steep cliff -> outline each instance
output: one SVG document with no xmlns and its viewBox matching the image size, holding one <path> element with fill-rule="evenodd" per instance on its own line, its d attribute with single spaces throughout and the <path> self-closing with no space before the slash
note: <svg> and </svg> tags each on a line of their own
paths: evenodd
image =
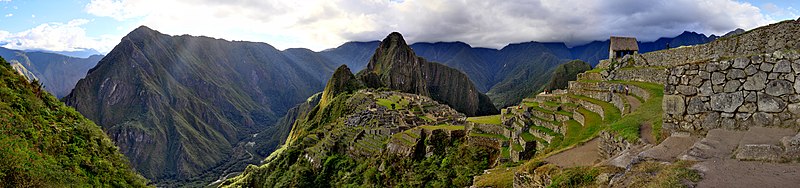
<svg viewBox="0 0 800 188">
<path fill-rule="evenodd" d="M 497 110 L 486 95 L 482 94 L 474 85 L 465 74 L 457 70 L 437 63 L 429 62 L 415 54 L 413 50 L 407 45 L 401 34 L 395 32 L 390 34 L 382 41 L 365 69 L 357 75 L 368 87 L 383 87 L 408 93 L 412 93 L 430 97 L 470 116 L 480 115 L 497 114 Z"/>
<path fill-rule="evenodd" d="M 26 78 L 16 73 L 4 59 L 0 56 L 0 187 L 144 187 L 147 181 L 134 172 L 125 158 L 98 126 L 63 104 L 42 89 L 38 82 L 28 82 Z"/>
</svg>

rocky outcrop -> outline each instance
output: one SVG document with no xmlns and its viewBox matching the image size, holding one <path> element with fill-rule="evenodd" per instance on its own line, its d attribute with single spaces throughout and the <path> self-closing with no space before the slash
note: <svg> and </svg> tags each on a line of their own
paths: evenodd
<svg viewBox="0 0 800 188">
<path fill-rule="evenodd" d="M 338 67 L 330 79 L 329 79 L 324 91 L 323 91 L 321 96 L 320 105 L 324 107 L 337 95 L 344 92 L 352 92 L 358 89 L 363 87 L 363 84 L 355 78 L 350 69 L 346 65 L 342 65 Z"/>
<path fill-rule="evenodd" d="M 487 115 L 499 113 L 488 97 L 476 89 L 474 85 L 465 74 L 459 71 L 437 63 L 429 62 L 422 58 L 416 56 L 400 34 L 395 32 L 390 34 L 383 40 L 368 64 L 366 69 L 358 74 L 359 79 L 367 86 L 372 88 L 383 87 L 408 93 L 412 93 L 430 97 L 455 109 L 469 116 Z"/>
</svg>

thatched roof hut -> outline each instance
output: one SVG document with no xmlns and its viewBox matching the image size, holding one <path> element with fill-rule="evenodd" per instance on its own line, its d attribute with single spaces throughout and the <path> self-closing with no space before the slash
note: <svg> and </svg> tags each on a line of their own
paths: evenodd
<svg viewBox="0 0 800 188">
<path fill-rule="evenodd" d="M 623 37 L 611 36 L 610 39 L 609 55 L 609 59 L 612 59 L 622 57 L 625 55 L 630 55 L 638 53 L 639 50 L 638 45 L 636 38 L 630 37 Z"/>
</svg>

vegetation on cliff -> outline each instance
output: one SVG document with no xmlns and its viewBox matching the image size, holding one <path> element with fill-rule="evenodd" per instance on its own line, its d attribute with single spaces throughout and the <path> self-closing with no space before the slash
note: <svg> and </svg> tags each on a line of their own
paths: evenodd
<svg viewBox="0 0 800 188">
<path fill-rule="evenodd" d="M 45 92 L 38 81 L 28 82 L 26 78 L 16 73 L 4 59 L 0 59 L 0 186 L 5 187 L 143 187 L 147 183 L 144 178 L 136 174 L 114 144 L 99 127 L 71 108 L 64 105 L 53 96 Z"/>
</svg>

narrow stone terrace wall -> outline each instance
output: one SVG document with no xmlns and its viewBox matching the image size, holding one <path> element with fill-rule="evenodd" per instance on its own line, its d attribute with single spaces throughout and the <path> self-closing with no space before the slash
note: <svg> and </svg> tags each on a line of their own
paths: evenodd
<svg viewBox="0 0 800 188">
<path fill-rule="evenodd" d="M 699 63 L 681 65 L 671 68 L 668 83 L 665 87 L 665 95 L 661 104 L 665 113 L 663 126 L 667 129 L 694 132 L 704 132 L 714 128 L 739 129 L 746 129 L 751 126 L 767 126 L 798 127 L 800 123 L 800 53 L 795 50 L 780 50 L 772 53 L 741 57 L 731 59 L 711 60 Z"/>
</svg>

